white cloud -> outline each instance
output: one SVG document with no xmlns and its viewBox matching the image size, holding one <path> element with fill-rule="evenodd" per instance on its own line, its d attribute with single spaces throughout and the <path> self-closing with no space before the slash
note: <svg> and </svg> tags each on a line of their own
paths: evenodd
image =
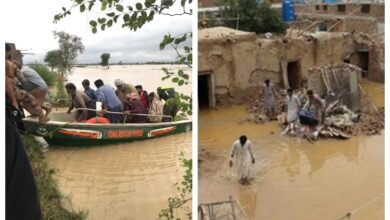
<svg viewBox="0 0 390 220">
<path fill-rule="evenodd" d="M 159 44 L 165 34 L 169 32 L 172 35 L 176 35 L 186 32 L 191 31 L 192 19 L 190 15 L 182 16 L 155 16 L 154 20 L 150 23 L 145 24 L 142 29 L 132 33 L 129 29 L 122 28 L 118 25 L 104 31 L 100 31 L 96 34 L 92 34 L 89 28 L 88 18 L 96 18 L 97 14 L 93 13 L 88 15 L 84 14 L 80 14 L 78 8 L 73 9 L 72 15 L 67 17 L 56 24 L 53 23 L 53 18 L 55 14 L 60 12 L 62 6 L 69 7 L 70 1 L 58 0 L 43 0 L 39 1 L 23 0 L 5 1 L 3 18 L 10 18 L 11 22 L 4 22 L 5 30 L 11 30 L 4 32 L 6 42 L 11 42 L 15 43 L 18 49 L 30 49 L 36 55 L 25 55 L 24 59 L 25 63 L 36 61 L 42 62 L 44 56 L 47 51 L 58 48 L 58 44 L 53 35 L 53 31 L 62 31 L 80 36 L 85 47 L 85 52 L 77 58 L 79 63 L 89 63 L 98 62 L 102 53 L 107 52 L 111 54 L 110 62 L 140 62 L 156 60 L 167 61 L 173 61 L 176 55 L 172 49 L 168 48 L 163 51 L 159 51 Z M 180 13 L 179 8 L 177 7 L 172 9 L 173 12 Z"/>
</svg>

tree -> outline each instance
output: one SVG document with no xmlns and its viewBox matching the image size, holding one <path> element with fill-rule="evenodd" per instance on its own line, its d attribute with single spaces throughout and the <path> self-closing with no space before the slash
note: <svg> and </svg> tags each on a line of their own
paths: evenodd
<svg viewBox="0 0 390 220">
<path fill-rule="evenodd" d="M 224 25 L 233 28 L 237 28 L 241 30 L 259 33 L 273 32 L 276 33 L 283 33 L 286 29 L 286 25 L 283 23 L 279 14 L 276 10 L 272 9 L 270 4 L 265 2 L 258 4 L 256 0 L 220 0 L 219 5 L 222 21 Z"/>
<path fill-rule="evenodd" d="M 46 63 L 51 67 L 51 71 L 53 71 L 54 68 L 58 68 L 60 66 L 62 58 L 62 55 L 60 50 L 50 50 L 52 51 L 48 51 L 45 56 L 44 61 Z"/>
<path fill-rule="evenodd" d="M 108 69 L 109 67 L 109 65 L 110 53 L 103 53 L 101 56 L 101 60 L 100 65 L 104 66 L 102 67 L 107 66 Z"/>
<path fill-rule="evenodd" d="M 72 68 L 72 66 L 76 61 L 76 59 L 79 53 L 83 53 L 84 49 L 84 46 L 81 41 L 81 38 L 75 35 L 71 35 L 62 31 L 58 32 L 54 31 L 53 33 L 55 38 L 58 39 L 59 46 L 59 50 L 61 53 L 61 61 L 58 67 L 63 76 L 66 72 L 70 72 Z"/>
</svg>

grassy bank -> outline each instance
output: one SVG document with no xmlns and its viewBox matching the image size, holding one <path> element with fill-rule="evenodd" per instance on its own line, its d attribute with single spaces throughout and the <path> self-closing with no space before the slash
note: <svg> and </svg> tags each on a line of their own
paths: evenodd
<svg viewBox="0 0 390 220">
<path fill-rule="evenodd" d="M 41 207 L 43 219 L 76 220 L 82 219 L 86 219 L 86 212 L 70 212 L 61 206 L 61 200 L 63 197 L 60 192 L 57 185 L 52 176 L 55 170 L 50 169 L 41 151 L 41 144 L 35 140 L 32 136 L 27 135 L 23 135 L 22 139 L 26 148 L 27 152 L 31 159 L 32 168 L 37 186 Z"/>
</svg>

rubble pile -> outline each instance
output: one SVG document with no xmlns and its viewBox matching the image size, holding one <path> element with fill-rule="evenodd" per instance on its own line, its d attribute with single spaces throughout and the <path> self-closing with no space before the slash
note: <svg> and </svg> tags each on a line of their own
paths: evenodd
<svg viewBox="0 0 390 220">
<path fill-rule="evenodd" d="M 354 113 L 344 105 L 338 105 L 333 107 L 326 112 L 324 123 L 319 129 L 320 134 L 325 137 L 334 137 L 347 138 L 351 136 L 366 135 L 370 135 L 379 134 L 382 129 L 384 129 L 384 108 L 374 109 L 368 111 L 363 113 Z"/>
<path fill-rule="evenodd" d="M 320 136 L 330 138 L 348 138 L 352 136 L 365 135 L 371 135 L 378 134 L 384 127 L 384 108 L 378 108 L 369 103 L 364 111 L 354 112 L 347 107 L 343 102 L 343 98 L 341 97 L 328 103 L 325 109 L 324 120 L 323 124 L 314 128 L 308 129 L 304 129 L 302 124 L 300 131 L 306 134 L 295 134 L 304 137 L 309 137 L 312 139 L 316 139 Z M 241 123 L 245 122 L 262 123 L 269 121 L 269 117 L 266 115 L 266 111 L 263 100 L 260 96 L 256 96 L 247 103 L 247 110 L 249 114 L 239 121 Z M 276 105 L 275 109 L 279 119 L 285 117 L 283 110 L 285 103 L 285 91 L 277 88 Z M 308 100 L 303 90 L 296 93 L 298 96 L 302 105 Z"/>
<path fill-rule="evenodd" d="M 384 129 L 384 125 L 385 111 L 383 107 L 382 108 L 378 108 L 378 111 L 374 111 L 365 113 L 361 116 L 359 121 L 346 132 L 348 132 L 352 135 L 356 136 L 357 135 L 372 135 L 379 134 L 382 129 Z"/>
<path fill-rule="evenodd" d="M 264 103 L 264 99 L 260 96 L 262 95 L 256 95 L 256 96 L 250 99 L 247 103 L 247 109 L 248 115 L 241 119 L 240 119 L 239 123 L 248 122 L 252 122 L 257 124 L 259 123 L 263 123 L 269 121 L 270 119 L 268 115 L 266 115 L 266 109 Z M 276 94 L 275 109 L 275 115 L 279 115 L 283 112 L 283 108 L 285 104 L 285 91 L 284 91 L 278 87 L 275 87 Z"/>
</svg>

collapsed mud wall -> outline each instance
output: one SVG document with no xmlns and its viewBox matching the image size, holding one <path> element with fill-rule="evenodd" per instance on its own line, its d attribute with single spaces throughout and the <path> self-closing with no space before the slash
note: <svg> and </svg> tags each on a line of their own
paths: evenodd
<svg viewBox="0 0 390 220">
<path fill-rule="evenodd" d="M 335 97 L 333 98 L 342 100 L 346 106 L 354 111 L 359 110 L 360 106 L 359 86 L 360 76 L 360 68 L 350 64 L 341 63 L 337 64 L 331 65 L 326 65 L 318 67 L 314 67 L 309 70 L 308 81 L 308 88 L 312 90 L 316 93 L 323 97 L 328 96 L 331 92 Z"/>
<path fill-rule="evenodd" d="M 341 18 L 333 15 L 321 14 L 310 14 L 300 14 L 297 20 L 290 25 L 290 29 L 304 29 L 309 32 L 314 32 L 320 28 L 324 29 L 320 31 L 335 32 L 350 32 L 354 31 L 372 35 L 378 33 L 378 19 L 374 17 L 352 16 Z"/>
<path fill-rule="evenodd" d="M 235 103 L 240 103 L 254 93 L 259 91 L 259 86 L 263 83 L 265 79 L 269 79 L 274 83 L 284 88 L 290 87 L 298 88 L 307 80 L 311 67 L 342 63 L 347 59 L 353 57 L 357 49 L 366 50 L 373 50 L 375 54 L 379 54 L 380 48 L 371 44 L 367 37 L 361 37 L 361 34 L 355 33 L 330 33 L 326 32 L 294 34 L 289 32 L 285 37 L 279 37 L 261 38 L 252 33 L 237 31 L 228 28 L 219 27 L 199 31 L 199 42 L 198 46 L 199 54 L 199 74 L 209 74 L 213 76 L 212 92 L 215 97 L 216 106 Z M 383 74 L 380 68 L 380 63 L 372 58 L 376 56 L 370 56 L 369 65 L 369 71 L 377 70 L 376 75 L 369 72 L 369 76 L 373 79 L 379 79 Z M 377 69 L 370 70 L 371 66 L 375 66 Z M 351 59 L 351 63 L 360 61 Z"/>
</svg>

